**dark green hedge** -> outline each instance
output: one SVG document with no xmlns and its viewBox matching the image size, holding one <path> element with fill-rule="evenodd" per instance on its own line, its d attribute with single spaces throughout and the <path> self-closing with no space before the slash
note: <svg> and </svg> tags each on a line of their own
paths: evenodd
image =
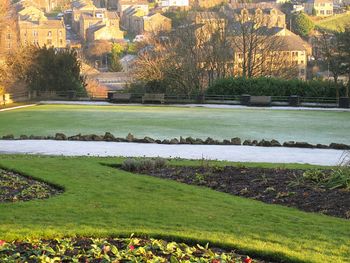
<svg viewBox="0 0 350 263">
<path fill-rule="evenodd" d="M 258 96 L 262 95 L 271 96 L 284 96 L 297 95 L 305 97 L 336 97 L 336 85 L 334 82 L 317 80 L 306 81 L 295 79 L 291 80 L 287 80 L 263 77 L 259 78 L 243 78 L 227 78 L 218 80 L 208 88 L 207 93 L 208 95 L 212 94 L 219 95 L 239 95 L 246 94 Z M 344 94 L 344 87 L 340 84 L 338 84 L 340 94 Z"/>
</svg>

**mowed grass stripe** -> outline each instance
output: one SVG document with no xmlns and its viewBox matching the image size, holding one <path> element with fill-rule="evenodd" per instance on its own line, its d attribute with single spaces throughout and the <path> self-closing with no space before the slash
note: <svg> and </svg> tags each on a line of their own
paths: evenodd
<svg viewBox="0 0 350 263">
<path fill-rule="evenodd" d="M 29 202 L 0 204 L 1 223 L 0 228 L 0 239 L 10 240 L 32 238 L 50 238 L 64 236 L 116 236 L 134 233 L 151 235 L 157 237 L 168 237 L 183 240 L 196 240 L 200 242 L 209 242 L 237 248 L 252 253 L 258 253 L 295 262 L 347 262 L 350 257 L 350 221 L 316 214 L 302 212 L 295 209 L 274 205 L 268 205 L 257 201 L 241 198 L 207 189 L 142 175 L 137 175 L 115 169 L 100 163 L 120 163 L 122 159 L 108 158 L 79 158 L 24 156 L 2 156 L 0 158 L 0 165 L 64 187 L 65 193 L 46 200 L 38 200 Z M 175 164 L 200 164 L 200 162 L 188 162 L 176 161 Z M 307 166 L 294 165 L 294 168 Z"/>
<path fill-rule="evenodd" d="M 350 144 L 348 133 L 350 129 L 350 112 L 312 111 L 269 110 L 261 109 L 220 109 L 156 106 L 88 106 L 66 105 L 41 105 L 33 107 L 0 113 L 0 136 L 11 134 L 18 136 L 22 134 L 29 135 L 40 135 L 44 136 L 53 135 L 58 132 L 62 132 L 68 135 L 83 134 L 103 134 L 108 131 L 119 137 L 125 137 L 129 132 L 139 137 L 150 136 L 157 139 L 192 136 L 204 139 L 210 137 L 217 139 L 229 139 L 233 137 L 239 137 L 243 139 L 276 139 L 280 141 L 304 141 L 315 144 L 319 143 L 328 144 L 332 142 L 345 143 Z"/>
</svg>

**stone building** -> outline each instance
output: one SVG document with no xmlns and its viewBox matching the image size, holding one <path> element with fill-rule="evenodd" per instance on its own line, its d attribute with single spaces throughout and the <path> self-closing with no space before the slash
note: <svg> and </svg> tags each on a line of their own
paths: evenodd
<svg viewBox="0 0 350 263">
<path fill-rule="evenodd" d="M 118 14 L 115 12 L 108 11 L 105 9 L 98 9 L 86 12 L 82 12 L 80 16 L 79 25 L 80 26 L 79 31 L 80 36 L 84 41 L 105 40 L 115 40 L 124 38 L 124 32 L 120 30 L 119 24 L 120 20 Z"/>
<path fill-rule="evenodd" d="M 303 5 L 305 5 L 305 9 L 304 9 L 307 14 L 317 16 L 332 16 L 333 14 L 333 1 L 331 0 L 309 0 Z"/>
<path fill-rule="evenodd" d="M 168 18 L 159 13 L 154 13 L 156 14 L 150 14 L 143 16 L 133 15 L 128 18 L 127 15 L 125 21 L 126 21 L 125 25 L 127 26 L 127 30 L 137 35 L 141 34 L 150 33 L 158 33 L 162 31 L 170 31 L 172 27 L 172 23 L 171 19 Z"/>
</svg>

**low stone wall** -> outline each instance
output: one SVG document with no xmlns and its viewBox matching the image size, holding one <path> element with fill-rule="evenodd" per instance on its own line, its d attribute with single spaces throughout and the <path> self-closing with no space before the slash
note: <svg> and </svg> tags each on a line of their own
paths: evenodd
<svg viewBox="0 0 350 263">
<path fill-rule="evenodd" d="M 199 138 L 185 137 L 159 140 L 149 137 L 137 138 L 130 133 L 124 138 L 114 136 L 112 133 L 107 132 L 103 135 L 89 134 L 85 135 L 79 134 L 71 136 L 68 136 L 62 133 L 56 133 L 55 136 L 47 136 L 23 135 L 16 137 L 12 134 L 5 135 L 0 138 L 4 140 L 58 140 L 81 141 L 96 141 L 119 142 L 149 143 L 164 144 L 170 144 L 174 145 L 179 144 L 211 145 L 242 145 L 249 146 L 272 147 L 283 147 L 306 148 L 331 149 L 344 150 L 350 150 L 350 145 L 339 143 L 332 143 L 328 145 L 322 144 L 311 144 L 306 142 L 290 141 L 282 143 L 276 140 L 246 140 L 242 141 L 241 138 L 236 137 L 231 139 L 217 140 L 210 137 L 204 140 Z"/>
</svg>

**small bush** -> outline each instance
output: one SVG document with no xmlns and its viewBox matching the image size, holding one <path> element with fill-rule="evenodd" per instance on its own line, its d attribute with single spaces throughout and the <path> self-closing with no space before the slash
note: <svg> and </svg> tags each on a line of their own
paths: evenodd
<svg viewBox="0 0 350 263">
<path fill-rule="evenodd" d="M 134 172 L 146 171 L 163 168 L 167 166 L 168 164 L 167 160 L 163 158 L 158 158 L 151 159 L 153 158 L 143 158 L 139 159 L 135 158 L 129 158 L 124 161 L 121 166 L 122 169 L 127 171 Z"/>
<path fill-rule="evenodd" d="M 122 163 L 121 167 L 122 169 L 127 171 L 134 172 L 139 170 L 140 163 L 137 159 L 133 159 L 129 158 L 127 159 Z"/>
<path fill-rule="evenodd" d="M 331 175 L 325 183 L 325 186 L 330 189 L 332 190 L 333 189 L 339 188 L 343 189 L 350 190 L 350 168 L 344 167 L 339 168 L 334 170 L 333 171 Z"/>
</svg>

